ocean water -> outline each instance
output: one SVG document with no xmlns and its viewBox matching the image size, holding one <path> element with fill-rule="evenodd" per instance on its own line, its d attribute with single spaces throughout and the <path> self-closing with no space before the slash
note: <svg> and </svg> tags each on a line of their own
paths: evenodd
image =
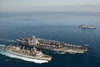
<svg viewBox="0 0 100 67">
<path fill-rule="evenodd" d="M 0 67 L 29 67 L 27 66 L 32 67 L 62 67 L 60 66 L 67 67 L 100 67 L 100 13 L 98 12 L 0 12 Z M 3 51 L 1 48 L 10 44 L 12 45 L 16 45 L 16 39 L 20 38 L 21 37 L 26 38 L 31 37 L 34 35 L 35 35 L 37 39 L 42 39 L 60 41 L 69 44 L 81 45 L 83 47 L 87 47 L 88 51 L 83 53 L 84 54 L 74 54 L 59 52 L 52 51 L 46 50 L 42 50 L 44 54 L 46 54 L 52 56 L 52 58 L 51 62 L 44 61 L 33 59 L 35 60 L 33 60 L 26 58 L 16 56 Z M 81 25 L 84 24 L 96 26 L 96 29 L 84 29 L 77 27 L 80 25 Z M 85 46 L 85 44 L 88 44 L 88 46 Z M 42 49 L 37 49 L 40 50 Z"/>
</svg>

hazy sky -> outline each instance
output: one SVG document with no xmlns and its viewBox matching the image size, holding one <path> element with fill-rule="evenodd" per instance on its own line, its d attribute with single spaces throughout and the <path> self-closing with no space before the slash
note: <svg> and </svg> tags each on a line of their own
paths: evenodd
<svg viewBox="0 0 100 67">
<path fill-rule="evenodd" d="M 85 12 L 83 11 L 94 12 L 100 12 L 100 0 L 0 0 L 0 12 L 11 11 L 82 11 Z"/>
</svg>

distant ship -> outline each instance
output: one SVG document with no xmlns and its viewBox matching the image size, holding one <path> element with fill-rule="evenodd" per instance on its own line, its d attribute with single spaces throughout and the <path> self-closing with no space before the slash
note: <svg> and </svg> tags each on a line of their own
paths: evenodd
<svg viewBox="0 0 100 67">
<path fill-rule="evenodd" d="M 33 38 L 24 38 L 16 39 L 17 41 L 17 43 L 27 46 L 34 47 L 32 46 L 39 48 L 51 50 L 56 51 L 66 52 L 73 53 L 85 53 L 83 52 L 88 50 L 87 49 L 86 47 L 83 47 L 75 45 L 70 45 L 63 42 L 55 41 L 50 41 L 52 40 L 48 41 L 50 40 L 44 40 L 40 39 L 42 40 L 35 39 L 35 36 L 31 37 Z"/>
<path fill-rule="evenodd" d="M 96 27 L 95 26 L 83 24 L 84 25 L 82 25 L 78 27 L 85 28 L 91 28 L 95 29 Z"/>
<path fill-rule="evenodd" d="M 21 49 L 21 44 L 19 48 L 18 46 L 15 47 L 15 46 L 11 46 L 11 45 L 3 47 L 2 48 L 3 50 L 8 52 L 10 53 L 18 56 L 25 57 L 25 58 L 30 58 L 31 59 L 47 60 L 47 61 L 50 61 L 52 58 L 52 57 L 44 54 L 41 51 L 37 51 L 35 48 L 35 47 L 33 49 L 31 49 L 31 51 L 30 50 L 28 50 L 28 47 L 27 50 L 24 49 L 25 48 L 25 46 L 23 47 L 23 49 Z M 33 51 L 34 50 L 34 51 Z"/>
</svg>

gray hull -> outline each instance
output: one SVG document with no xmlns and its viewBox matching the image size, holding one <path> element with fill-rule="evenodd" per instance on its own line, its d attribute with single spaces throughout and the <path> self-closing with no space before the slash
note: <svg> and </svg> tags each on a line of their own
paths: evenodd
<svg viewBox="0 0 100 67">
<path fill-rule="evenodd" d="M 52 48 L 45 48 L 36 46 L 34 47 L 45 49 L 55 51 L 67 52 L 72 53 L 84 53 L 84 50 L 79 50 L 67 49 L 62 49 L 58 48 L 60 49 Z"/>
<path fill-rule="evenodd" d="M 47 48 L 43 46 L 33 45 L 31 45 L 20 42 L 17 41 L 18 43 L 23 45 L 33 47 L 33 46 L 38 48 L 50 50 L 55 51 L 67 52 L 72 53 L 84 53 L 85 50 L 77 49 L 79 50 L 67 49 L 63 49 L 65 48 L 61 49 L 60 48 L 58 49 L 49 47 Z"/>
</svg>

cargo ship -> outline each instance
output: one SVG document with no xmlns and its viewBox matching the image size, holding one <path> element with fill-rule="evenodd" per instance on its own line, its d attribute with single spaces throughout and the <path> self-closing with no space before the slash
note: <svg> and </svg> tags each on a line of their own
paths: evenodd
<svg viewBox="0 0 100 67">
<path fill-rule="evenodd" d="M 56 41 L 46 40 L 39 39 L 35 39 L 35 36 L 31 37 L 33 38 L 25 38 L 15 39 L 17 40 L 17 44 L 18 42 L 19 44 L 27 46 L 40 48 L 54 51 L 68 52 L 71 53 L 85 53 L 83 52 L 88 50 L 87 49 L 86 47 L 82 47 L 77 45 L 73 45 L 67 44 L 63 42 Z"/>
<path fill-rule="evenodd" d="M 32 49 L 30 50 L 32 51 L 28 50 L 28 47 L 26 51 L 24 48 L 26 47 L 24 45 L 22 50 L 21 48 L 21 44 L 19 48 L 18 44 L 17 46 L 13 46 L 9 45 L 9 46 L 2 47 L 3 50 L 7 52 L 18 56 L 27 58 L 32 59 L 45 60 L 49 61 L 53 58 L 51 56 L 43 54 L 41 51 L 37 51 L 35 47 Z"/>
</svg>

